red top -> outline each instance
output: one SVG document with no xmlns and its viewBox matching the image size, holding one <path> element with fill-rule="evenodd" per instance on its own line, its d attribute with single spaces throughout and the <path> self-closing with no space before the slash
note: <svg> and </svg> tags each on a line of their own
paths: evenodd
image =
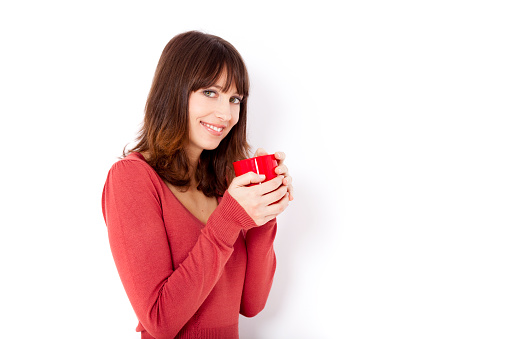
<svg viewBox="0 0 509 339">
<path fill-rule="evenodd" d="M 218 206 L 204 225 L 184 207 L 153 169 L 145 161 L 141 154 L 135 152 L 114 164 L 110 170 L 103 191 L 102 206 L 112 254 L 122 282 L 139 322 L 137 329 L 143 338 L 238 338 L 238 323 L 239 313 L 249 317 L 256 315 L 264 308 L 272 283 L 276 262 L 273 246 L 277 225 L 275 218 L 259 228 L 227 190 L 223 197 L 218 198 Z"/>
</svg>

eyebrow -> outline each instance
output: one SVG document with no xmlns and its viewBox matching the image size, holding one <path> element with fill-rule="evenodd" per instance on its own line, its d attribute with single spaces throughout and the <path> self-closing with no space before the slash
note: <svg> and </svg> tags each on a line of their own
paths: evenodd
<svg viewBox="0 0 509 339">
<path fill-rule="evenodd" d="M 210 87 L 214 87 L 218 89 L 223 92 L 224 92 L 224 88 L 222 86 L 218 85 L 213 85 Z M 236 92 L 232 94 L 239 96 L 241 95 L 237 92 Z"/>
</svg>

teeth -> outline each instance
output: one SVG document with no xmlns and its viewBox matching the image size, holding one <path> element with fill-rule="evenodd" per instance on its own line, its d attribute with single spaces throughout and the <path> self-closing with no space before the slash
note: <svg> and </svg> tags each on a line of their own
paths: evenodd
<svg viewBox="0 0 509 339">
<path fill-rule="evenodd" d="M 220 132 L 224 129 L 223 128 L 219 128 L 202 122 L 202 124 L 206 126 L 211 129 L 216 130 L 214 131 Z"/>
</svg>

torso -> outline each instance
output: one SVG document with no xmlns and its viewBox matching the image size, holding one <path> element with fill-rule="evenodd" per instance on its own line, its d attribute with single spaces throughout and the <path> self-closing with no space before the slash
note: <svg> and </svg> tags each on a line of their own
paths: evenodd
<svg viewBox="0 0 509 339">
<path fill-rule="evenodd" d="M 210 216 L 217 207 L 218 206 L 218 202 L 216 197 L 208 197 L 203 194 L 203 192 L 191 189 L 184 192 L 180 189 L 164 181 L 167 186 L 174 195 L 188 211 L 200 221 L 204 224 L 206 224 Z M 150 158 L 148 152 L 141 152 L 141 155 L 146 159 Z"/>
<path fill-rule="evenodd" d="M 206 224 L 210 216 L 217 207 L 218 206 L 217 197 L 206 197 L 202 192 L 198 191 L 190 192 L 192 191 L 183 192 L 174 186 L 168 183 L 165 183 L 168 187 L 175 196 L 189 212 L 193 215 L 200 221 L 204 224 Z"/>
</svg>

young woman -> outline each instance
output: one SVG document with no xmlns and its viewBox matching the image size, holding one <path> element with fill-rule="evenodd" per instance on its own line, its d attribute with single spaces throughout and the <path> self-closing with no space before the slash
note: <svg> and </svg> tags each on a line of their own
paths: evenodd
<svg viewBox="0 0 509 339">
<path fill-rule="evenodd" d="M 157 67 L 146 105 L 144 122 L 136 146 L 110 169 L 103 191 L 102 206 L 112 252 L 121 280 L 139 321 L 137 329 L 143 338 L 238 338 L 238 323 L 239 313 L 251 318 L 263 309 L 269 294 L 276 265 L 273 243 L 276 232 L 276 217 L 285 210 L 293 196 L 292 180 L 284 163 L 284 152 L 276 152 L 278 177 L 262 184 L 263 178 L 252 172 L 235 178 L 232 162 L 249 157 L 246 137 L 247 101 L 249 90 L 248 74 L 242 58 L 232 45 L 219 37 L 193 31 L 177 35 L 165 47 Z M 258 149 L 255 156 L 267 154 L 264 150 Z"/>
</svg>

